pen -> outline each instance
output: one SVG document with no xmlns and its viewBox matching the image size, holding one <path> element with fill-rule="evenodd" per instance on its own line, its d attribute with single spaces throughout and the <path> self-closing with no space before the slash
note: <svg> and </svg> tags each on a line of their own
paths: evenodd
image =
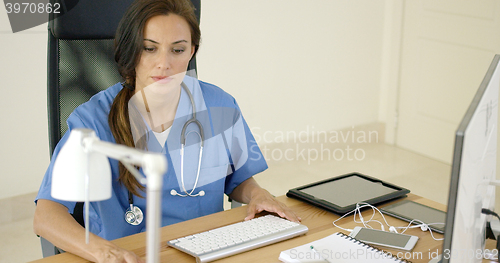
<svg viewBox="0 0 500 263">
<path fill-rule="evenodd" d="M 320 259 L 328 262 L 332 262 L 322 256 L 321 253 L 320 253 L 314 248 L 315 247 L 311 245 L 310 248 L 313 252 L 319 255 Z"/>
</svg>

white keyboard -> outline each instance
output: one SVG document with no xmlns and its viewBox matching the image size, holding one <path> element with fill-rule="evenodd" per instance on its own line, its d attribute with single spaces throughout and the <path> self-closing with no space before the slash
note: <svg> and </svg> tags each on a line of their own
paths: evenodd
<svg viewBox="0 0 500 263">
<path fill-rule="evenodd" d="M 304 225 L 271 215 L 265 216 L 229 225 L 204 232 L 169 241 L 168 245 L 196 257 L 197 263 L 208 262 L 274 243 L 307 233 L 309 229 Z"/>
</svg>

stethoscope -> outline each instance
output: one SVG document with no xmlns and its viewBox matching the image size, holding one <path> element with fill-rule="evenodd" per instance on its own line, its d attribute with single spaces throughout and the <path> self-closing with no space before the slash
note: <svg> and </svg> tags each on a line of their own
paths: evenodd
<svg viewBox="0 0 500 263">
<path fill-rule="evenodd" d="M 144 217 L 142 210 L 137 206 L 133 205 L 133 194 L 129 191 L 128 190 L 129 208 L 126 210 L 125 215 L 125 221 L 130 224 L 133 225 L 138 225 L 143 221 Z"/>
<path fill-rule="evenodd" d="M 196 108 L 193 96 L 186 85 L 182 81 L 181 85 L 187 94 L 190 100 L 192 107 L 192 117 L 184 125 L 181 132 L 181 147 L 180 151 L 181 161 L 181 182 L 182 190 L 185 194 L 178 193 L 174 188 L 169 192 L 173 196 L 187 197 L 188 196 L 193 197 L 200 196 L 200 197 L 205 195 L 205 191 L 202 190 L 195 194 L 193 194 L 197 186 L 199 178 L 202 157 L 204 142 L 204 135 L 203 128 L 201 124 L 196 118 Z M 200 138 L 200 144 L 199 157 L 196 177 L 193 189 L 189 192 L 186 190 L 184 182 L 184 150 L 185 146 L 186 138 L 192 132 L 196 133 Z M 141 209 L 133 204 L 133 194 L 129 191 L 129 207 L 125 213 L 125 218 L 126 222 L 132 225 L 138 225 L 142 222 L 144 217 Z M 195 130 L 190 131 L 186 135 L 186 128 L 192 123 L 197 125 L 199 129 L 199 133 Z"/>
<path fill-rule="evenodd" d="M 197 193 L 198 194 L 193 194 L 197 186 L 198 181 L 200 172 L 204 143 L 204 133 L 203 128 L 200 122 L 196 118 L 196 109 L 194 100 L 192 95 L 186 85 L 182 81 L 181 85 L 186 92 L 191 102 L 192 108 L 192 118 L 187 121 L 184 125 L 181 132 L 181 147 L 180 151 L 181 161 L 181 168 L 180 166 L 181 174 L 181 183 L 182 189 L 185 194 L 180 194 L 173 188 L 170 193 L 173 196 L 179 196 L 184 197 L 191 196 L 189 197 L 204 196 L 205 192 L 202 190 Z M 184 152 L 186 137 L 193 132 L 199 135 L 201 145 L 200 146 L 197 171 L 196 179 L 193 188 L 190 192 L 187 192 L 184 182 Z M 186 130 L 190 123 L 193 123 L 197 125 L 199 129 L 200 133 L 195 130 L 190 131 L 186 135 Z"/>
</svg>

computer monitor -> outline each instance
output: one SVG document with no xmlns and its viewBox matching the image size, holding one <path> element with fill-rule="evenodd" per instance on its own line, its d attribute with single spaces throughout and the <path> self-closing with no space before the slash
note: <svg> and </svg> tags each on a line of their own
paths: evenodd
<svg viewBox="0 0 500 263">
<path fill-rule="evenodd" d="M 494 210 L 495 202 L 495 186 L 490 185 L 491 181 L 496 179 L 496 170 L 498 110 L 498 100 L 500 81 L 500 54 L 495 56 L 479 88 L 459 126 L 456 133 L 447 212 L 442 255 L 442 262 L 450 262 L 454 263 L 465 262 L 481 262 L 484 250 L 487 216 L 481 213 L 482 207 Z"/>
</svg>

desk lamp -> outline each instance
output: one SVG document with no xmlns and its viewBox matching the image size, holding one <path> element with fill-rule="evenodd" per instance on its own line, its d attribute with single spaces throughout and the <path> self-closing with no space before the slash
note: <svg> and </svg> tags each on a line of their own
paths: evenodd
<svg viewBox="0 0 500 263">
<path fill-rule="evenodd" d="M 89 243 L 89 202 L 105 200 L 111 198 L 111 172 L 108 157 L 118 160 L 132 173 L 141 184 L 147 184 L 147 218 L 146 222 L 147 234 L 147 263 L 159 262 L 159 252 L 160 246 L 159 231 L 161 216 L 161 194 L 163 181 L 162 177 L 167 168 L 167 163 L 165 157 L 158 153 L 150 153 L 121 145 L 100 141 L 93 130 L 87 129 L 73 129 L 70 134 L 68 139 L 58 155 L 53 168 L 51 196 L 60 200 L 85 202 L 85 216 L 86 242 Z M 141 166 L 147 178 L 144 178 L 133 166 Z"/>
</svg>

